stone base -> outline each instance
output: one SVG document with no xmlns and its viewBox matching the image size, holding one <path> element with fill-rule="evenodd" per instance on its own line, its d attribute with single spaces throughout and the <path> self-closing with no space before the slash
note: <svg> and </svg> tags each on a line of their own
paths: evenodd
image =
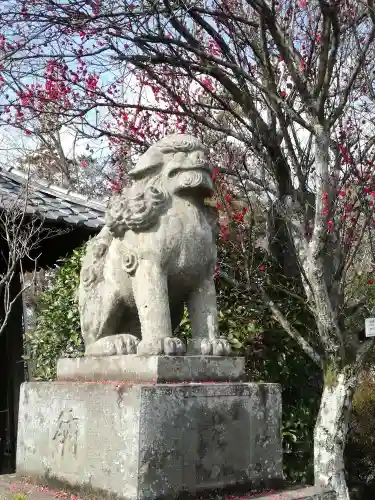
<svg viewBox="0 0 375 500">
<path fill-rule="evenodd" d="M 67 381 L 112 381 L 151 382 L 155 383 L 193 381 L 199 382 L 214 381 L 239 381 L 243 378 L 245 371 L 245 362 L 243 357 L 197 356 L 154 356 L 120 355 L 118 356 L 86 357 L 76 358 L 62 358 L 58 360 L 57 369 L 57 379 Z"/>
<path fill-rule="evenodd" d="M 153 500 L 159 498 L 176 499 L 181 492 L 193 494 L 242 485 L 254 486 L 261 483 L 274 487 L 274 482 L 282 480 L 281 411 L 281 392 L 278 384 L 231 383 L 134 385 L 113 383 L 32 382 L 23 384 L 21 388 L 17 452 L 17 474 L 61 482 L 69 486 L 98 493 L 100 498 L 109 497 L 130 500 Z"/>
<path fill-rule="evenodd" d="M 53 485 L 47 486 L 45 481 L 44 486 L 39 485 L 35 481 L 12 474 L 13 475 L 0 475 L 0 500 L 14 500 L 15 493 L 24 494 L 27 500 L 53 500 L 57 498 L 77 498 L 74 494 L 73 490 L 57 490 L 53 489 Z M 225 493 L 214 495 L 204 496 L 200 496 L 200 500 L 284 500 L 337 500 L 336 494 L 331 490 L 324 489 L 319 487 L 297 487 L 291 490 L 283 490 L 264 493 L 254 491 L 229 494 Z M 102 500 L 99 496 L 85 495 L 85 500 Z"/>
</svg>

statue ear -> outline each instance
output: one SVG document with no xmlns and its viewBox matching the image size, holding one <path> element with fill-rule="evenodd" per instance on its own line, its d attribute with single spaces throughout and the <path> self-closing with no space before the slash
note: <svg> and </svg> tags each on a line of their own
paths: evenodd
<svg viewBox="0 0 375 500">
<path fill-rule="evenodd" d="M 152 170 L 159 169 L 163 167 L 164 161 L 163 154 L 156 148 L 152 147 L 144 153 L 139 159 L 135 167 L 128 172 L 128 175 L 134 179 L 139 179 L 152 174 Z"/>
</svg>

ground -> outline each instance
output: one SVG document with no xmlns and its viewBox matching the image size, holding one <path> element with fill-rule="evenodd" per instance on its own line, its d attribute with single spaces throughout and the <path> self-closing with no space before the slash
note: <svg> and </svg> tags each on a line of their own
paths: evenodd
<svg viewBox="0 0 375 500">
<path fill-rule="evenodd" d="M 84 500 L 84 499 L 73 494 L 62 491 L 56 491 L 44 486 L 36 485 L 26 479 L 21 479 L 21 480 L 14 475 L 0 475 L 0 500 L 50 500 L 58 498 L 69 500 Z"/>
<path fill-rule="evenodd" d="M 52 500 L 58 498 L 69 500 L 104 500 L 89 494 L 82 497 L 64 491 L 59 491 L 43 486 L 36 485 L 26 478 L 20 479 L 13 475 L 0 475 L 0 500 Z M 216 496 L 216 499 L 211 498 L 211 500 L 284 500 L 335 500 L 335 495 L 331 492 L 325 492 L 313 487 L 309 487 L 299 489 L 285 490 L 281 492 L 272 492 L 254 493 L 235 495 Z M 210 500 L 207 498 L 197 497 L 197 500 Z"/>
</svg>

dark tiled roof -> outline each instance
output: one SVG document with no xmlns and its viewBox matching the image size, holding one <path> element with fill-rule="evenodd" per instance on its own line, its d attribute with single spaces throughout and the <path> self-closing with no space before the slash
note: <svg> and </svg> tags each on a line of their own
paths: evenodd
<svg viewBox="0 0 375 500">
<path fill-rule="evenodd" d="M 66 189 L 61 188 L 42 180 L 30 178 L 23 172 L 14 168 L 0 169 L 0 207 L 7 209 L 20 199 L 27 200 L 26 212 L 29 214 L 36 214 L 40 216 L 45 220 L 51 222 L 60 222 L 76 226 L 83 226 L 94 232 L 100 230 L 104 223 L 104 218 L 105 204 L 89 200 L 84 196 Z"/>
</svg>

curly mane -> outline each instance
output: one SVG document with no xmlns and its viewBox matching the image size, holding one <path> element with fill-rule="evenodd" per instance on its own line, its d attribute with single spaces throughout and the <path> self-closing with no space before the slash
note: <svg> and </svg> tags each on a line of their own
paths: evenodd
<svg viewBox="0 0 375 500">
<path fill-rule="evenodd" d="M 126 189 L 118 196 L 113 197 L 109 204 L 106 212 L 105 221 L 106 225 L 110 230 L 114 236 L 119 237 L 123 236 L 127 230 L 131 230 L 138 231 L 147 229 L 153 226 L 156 222 L 161 213 L 166 206 L 169 198 L 169 194 L 159 186 L 160 182 L 156 182 L 160 179 L 153 179 L 153 183 L 148 183 L 144 189 L 143 182 L 136 183 L 131 187 Z"/>
</svg>

